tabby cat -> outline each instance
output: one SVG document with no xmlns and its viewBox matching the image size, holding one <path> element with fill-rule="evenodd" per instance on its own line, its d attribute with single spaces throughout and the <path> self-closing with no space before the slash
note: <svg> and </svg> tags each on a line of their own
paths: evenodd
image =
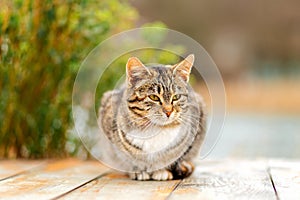
<svg viewBox="0 0 300 200">
<path fill-rule="evenodd" d="M 176 65 L 161 65 L 145 66 L 137 57 L 130 57 L 126 65 L 126 83 L 118 89 L 106 92 L 102 98 L 101 105 L 99 112 L 99 125 L 108 142 L 101 146 L 105 151 L 103 157 L 103 161 L 119 169 L 126 170 L 132 179 L 141 180 L 164 180 L 179 179 L 187 177 L 192 173 L 194 168 L 192 162 L 197 156 L 205 135 L 205 126 L 206 118 L 203 110 L 204 104 L 200 95 L 194 92 L 188 83 L 189 77 L 194 60 L 194 55 L 190 55 L 185 59 Z"/>
</svg>

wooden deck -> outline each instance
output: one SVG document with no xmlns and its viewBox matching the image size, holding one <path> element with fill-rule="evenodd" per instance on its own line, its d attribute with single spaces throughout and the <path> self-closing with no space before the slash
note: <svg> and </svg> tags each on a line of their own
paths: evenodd
<svg viewBox="0 0 300 200">
<path fill-rule="evenodd" d="M 161 199 L 228 199 L 300 199 L 300 162 L 293 161 L 265 160 L 257 160 L 253 161 L 241 160 L 229 160 L 215 161 L 205 160 L 198 163 L 194 174 L 189 178 L 184 180 L 164 181 L 134 181 L 129 179 L 125 176 L 101 165 L 98 161 L 82 161 L 74 159 L 66 159 L 68 160 L 36 161 L 19 160 L 9 161 L 0 161 L 0 199 L 34 199 L 38 200 L 49 199 Z"/>
</svg>

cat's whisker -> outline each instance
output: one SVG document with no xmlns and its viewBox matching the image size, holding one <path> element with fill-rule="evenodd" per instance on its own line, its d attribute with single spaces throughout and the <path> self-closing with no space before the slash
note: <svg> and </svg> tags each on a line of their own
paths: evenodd
<svg viewBox="0 0 300 200">
<path fill-rule="evenodd" d="M 141 131 L 144 131 L 149 128 L 153 125 L 151 121 L 147 121 L 149 122 L 145 123 L 145 125 L 141 127 Z"/>
<path fill-rule="evenodd" d="M 146 117 L 142 117 L 140 118 L 132 119 L 131 118 L 129 122 L 124 122 L 124 124 L 127 124 L 132 125 L 140 123 L 146 121 L 151 121 Z"/>
<path fill-rule="evenodd" d="M 182 117 L 184 118 L 179 119 L 181 118 L 178 119 L 182 121 L 180 122 L 186 124 L 192 123 L 191 119 L 190 118 L 186 118 Z M 201 130 L 205 130 L 206 132 L 206 127 L 205 127 L 200 123 L 197 124 L 203 129 Z"/>
</svg>

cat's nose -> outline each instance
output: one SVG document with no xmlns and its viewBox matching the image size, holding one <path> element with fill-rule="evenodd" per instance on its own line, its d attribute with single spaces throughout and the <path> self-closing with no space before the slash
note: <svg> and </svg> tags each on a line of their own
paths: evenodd
<svg viewBox="0 0 300 200">
<path fill-rule="evenodd" d="M 166 105 L 168 106 L 164 106 L 163 109 L 163 110 L 167 117 L 169 117 L 172 113 L 173 109 L 172 105 Z"/>
</svg>

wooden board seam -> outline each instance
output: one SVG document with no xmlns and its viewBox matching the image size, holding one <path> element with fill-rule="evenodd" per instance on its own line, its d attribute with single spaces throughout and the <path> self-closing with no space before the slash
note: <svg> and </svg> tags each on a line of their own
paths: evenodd
<svg viewBox="0 0 300 200">
<path fill-rule="evenodd" d="M 50 163 L 46 161 L 43 162 L 38 165 L 25 170 L 23 170 L 19 172 L 18 172 L 15 174 L 8 176 L 4 178 L 0 179 L 0 182 L 5 180 L 9 180 L 8 179 L 16 177 L 27 173 L 31 173 L 32 171 L 41 169 L 45 166 L 47 166 L 45 165 Z"/>
<path fill-rule="evenodd" d="M 268 168 L 266 170 L 269 176 L 269 178 L 271 182 L 273 188 L 276 196 L 276 199 L 279 200 L 280 199 L 278 193 L 274 182 L 273 179 L 270 169 L 270 167 L 266 167 Z"/>
<path fill-rule="evenodd" d="M 168 196 L 167 195 L 166 200 L 169 199 L 170 199 L 170 198 L 172 194 L 182 182 L 184 180 L 180 180 L 175 186 Z"/>
<path fill-rule="evenodd" d="M 55 197 L 50 199 L 51 200 L 56 200 L 61 198 L 80 188 L 91 182 L 104 177 L 110 174 L 111 173 L 113 172 L 110 170 L 107 171 L 101 174 L 90 180 L 85 182 L 78 186 L 66 192 Z"/>
</svg>

